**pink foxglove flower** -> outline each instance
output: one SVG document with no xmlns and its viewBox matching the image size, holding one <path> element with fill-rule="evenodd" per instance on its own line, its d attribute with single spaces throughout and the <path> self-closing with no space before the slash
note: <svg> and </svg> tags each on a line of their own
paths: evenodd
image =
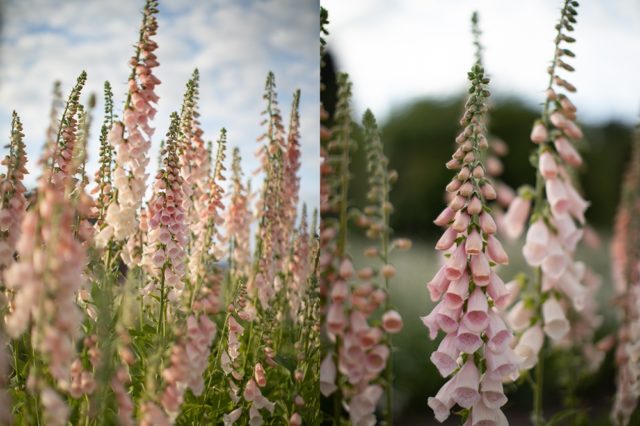
<svg viewBox="0 0 640 426">
<path fill-rule="evenodd" d="M 531 135 L 531 139 L 533 143 L 539 144 L 545 142 L 548 138 L 548 133 L 546 128 L 542 122 L 536 122 L 532 130 Z"/>
<path fill-rule="evenodd" d="M 640 396 L 640 376 L 637 371 L 640 358 L 638 347 L 640 340 L 640 276 L 640 253 L 637 249 L 640 245 L 640 234 L 634 230 L 640 226 L 640 199 L 639 195 L 640 181 L 640 131 L 636 130 L 632 147 L 631 157 L 624 176 L 621 199 L 615 218 L 614 234 L 611 245 L 612 273 L 615 293 L 620 304 L 621 325 L 617 335 L 617 346 L 615 352 L 615 361 L 618 367 L 616 380 L 617 388 L 611 415 L 612 422 L 617 425 L 630 424 L 631 417 L 636 410 Z"/>
<path fill-rule="evenodd" d="M 587 317 L 597 318 L 595 311 L 583 312 L 585 306 L 596 307 L 591 301 L 592 294 L 581 281 L 584 279 L 584 265 L 574 259 L 576 247 L 583 234 L 580 228 L 586 223 L 584 214 L 588 204 L 574 187 L 571 167 L 579 166 L 582 160 L 572 144 L 572 140 L 582 138 L 582 133 L 576 123 L 576 108 L 562 91 L 574 92 L 576 88 L 558 75 L 561 70 L 574 70 L 563 60 L 574 55 L 561 44 L 573 41 L 565 32 L 572 31 L 573 27 L 560 24 L 557 28 L 554 62 L 549 68 L 551 78 L 544 107 L 544 116 L 534 123 L 534 133 L 545 133 L 546 138 L 532 141 L 537 143 L 536 151 L 538 180 L 536 184 L 533 211 L 523 250 L 524 259 L 536 272 L 527 296 L 512 308 L 507 318 L 512 327 L 521 333 L 514 351 L 523 358 L 522 369 L 532 368 L 538 361 L 538 354 L 544 346 L 544 334 L 550 337 L 553 342 L 581 346 L 587 345 L 578 335 L 592 334 L 579 332 L 578 324 L 582 322 L 584 329 L 594 330 L 597 321 L 592 321 Z M 570 13 L 575 16 L 574 4 L 566 1 L 562 11 L 563 20 Z M 538 422 L 542 413 L 537 412 L 536 417 Z"/>
<path fill-rule="evenodd" d="M 444 377 L 455 374 L 428 403 L 439 422 L 445 421 L 455 404 L 470 410 L 470 419 L 479 424 L 484 421 L 493 424 L 503 418 L 500 408 L 506 401 L 501 384 L 502 379 L 517 370 L 518 359 L 509 346 L 512 335 L 498 313 L 498 306 L 503 306 L 508 294 L 505 286 L 492 269 L 489 262 L 505 264 L 509 262 L 506 253 L 495 236 L 496 224 L 484 208 L 491 192 L 481 188 L 489 184 L 486 179 L 482 160 L 473 155 L 464 154 L 482 150 L 485 130 L 482 124 L 485 105 L 487 79 L 481 66 L 477 63 L 470 74 L 473 90 L 462 122 L 466 127 L 457 139 L 463 154 L 454 156 L 450 166 L 461 169 L 456 178 L 462 182 L 448 208 L 435 222 L 439 225 L 447 228 L 440 244 L 451 251 L 445 265 L 427 286 L 434 301 L 444 298 L 423 321 L 430 331 L 430 337 L 434 338 L 440 329 L 447 334 L 430 358 Z M 528 213 L 528 203 L 523 200 L 512 215 L 524 216 L 523 223 Z M 485 405 L 484 400 L 492 407 Z"/>
<path fill-rule="evenodd" d="M 401 331 L 403 326 L 403 322 L 401 316 L 397 311 L 392 310 L 385 313 L 382 318 L 382 326 L 385 331 L 389 333 L 397 333 Z"/>
<path fill-rule="evenodd" d="M 28 173 L 26 167 L 27 160 L 25 150 L 23 127 L 17 113 L 13 112 L 10 148 L 10 154 L 3 159 L 2 163 L 6 168 L 6 173 L 0 175 L 0 230 L 3 234 L 0 238 L 0 269 L 3 269 L 13 263 L 16 249 L 16 244 L 20 236 L 20 225 L 25 215 L 27 202 L 25 196 L 26 189 L 23 183 L 24 176 Z"/>
<path fill-rule="evenodd" d="M 152 402 L 147 402 L 142 405 L 140 410 L 141 414 L 140 426 L 170 426 L 171 424 L 170 420 L 168 419 L 166 415 L 159 406 Z"/>
<path fill-rule="evenodd" d="M 167 135 L 168 140 L 162 167 L 158 172 L 155 179 L 153 196 L 149 203 L 149 227 L 147 235 L 148 240 L 143 253 L 143 263 L 148 269 L 155 280 L 155 285 L 160 284 L 160 291 L 165 286 L 165 292 L 160 297 L 167 297 L 171 300 L 177 300 L 181 294 L 184 287 L 183 278 L 185 274 L 185 246 L 187 237 L 184 211 L 182 205 L 184 197 L 182 181 L 179 171 L 177 148 L 178 116 L 174 112 L 171 119 L 171 126 Z"/>
<path fill-rule="evenodd" d="M 251 190 L 249 185 L 243 183 L 240 152 L 238 148 L 234 148 L 233 152 L 232 163 L 231 192 L 230 190 L 225 221 L 226 235 L 232 245 L 231 264 L 235 276 L 248 276 L 251 263 L 250 259 L 251 255 L 250 250 L 250 226 L 252 221 L 251 204 Z"/>
<path fill-rule="evenodd" d="M 502 224 L 503 230 L 506 236 L 512 239 L 514 239 L 521 235 L 524 229 L 530 210 L 531 202 L 521 197 L 516 197 L 512 202 L 502 220 Z"/>
<path fill-rule="evenodd" d="M 149 162 L 148 154 L 154 129 L 150 126 L 150 122 L 155 117 L 158 98 L 154 88 L 161 82 L 153 74 L 153 69 L 159 65 L 154 51 L 159 47 L 151 38 L 156 34 L 158 25 L 155 15 L 157 11 L 157 0 L 148 0 L 144 7 L 140 41 L 136 47 L 136 52 L 129 62 L 133 70 L 128 83 L 129 92 L 122 121 L 114 123 L 108 138 L 116 153 L 113 175 L 113 187 L 118 197 L 108 206 L 106 222 L 113 229 L 103 232 L 107 233 L 100 241 L 108 241 L 107 236 L 121 242 L 128 239 L 138 231 L 138 211 L 142 205 L 148 174 L 146 169 Z M 131 261 L 134 257 L 129 246 L 124 246 L 129 252 L 122 259 Z M 133 239 L 134 251 L 139 249 Z"/>
<path fill-rule="evenodd" d="M 321 364 L 320 369 L 320 392 L 326 397 L 332 394 L 337 388 L 336 384 L 335 386 L 336 373 L 337 375 L 335 363 L 333 361 L 333 354 L 328 353 L 325 357 Z"/>
<path fill-rule="evenodd" d="M 69 409 L 60 395 L 50 388 L 44 388 L 40 394 L 40 398 L 44 411 L 44 418 L 47 425 L 56 426 L 65 426 L 70 413 Z"/>
<path fill-rule="evenodd" d="M 79 239 L 75 226 L 81 214 L 89 209 L 83 189 L 75 186 L 75 178 L 79 165 L 78 157 L 68 153 L 75 141 L 76 121 L 75 116 L 79 108 L 77 100 L 87 75 L 83 72 L 73 90 L 64 118 L 65 122 L 54 150 L 46 150 L 42 162 L 45 166 L 44 171 L 38 182 L 38 197 L 33 207 L 27 212 L 21 225 L 21 234 L 15 246 L 20 259 L 4 271 L 4 281 L 7 288 L 13 291 L 12 308 L 6 318 L 6 331 L 16 339 L 30 328 L 32 348 L 48 363 L 48 370 L 58 387 L 65 389 L 69 387 L 71 379 L 71 365 L 76 356 L 76 344 L 80 334 L 83 316 L 76 302 L 78 293 L 84 285 L 86 277 L 84 271 L 87 261 L 87 247 Z M 53 410 L 62 413 L 56 392 L 48 391 L 39 384 L 35 391 L 47 394 Z M 73 190 L 82 194 L 74 201 L 69 195 Z M 61 415 L 61 422 L 67 417 Z"/>
</svg>

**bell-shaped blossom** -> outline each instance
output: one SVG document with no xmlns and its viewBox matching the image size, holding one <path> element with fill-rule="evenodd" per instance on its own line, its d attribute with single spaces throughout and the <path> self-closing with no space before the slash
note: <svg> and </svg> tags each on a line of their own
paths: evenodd
<svg viewBox="0 0 640 426">
<path fill-rule="evenodd" d="M 544 334 L 540 325 L 534 325 L 525 331 L 520 338 L 514 350 L 515 353 L 523 359 L 521 366 L 521 369 L 525 370 L 533 368 L 537 364 L 538 356 L 544 341 Z"/>
<path fill-rule="evenodd" d="M 569 322 L 566 317 L 563 309 L 559 302 L 553 297 L 551 297 L 543 303 L 542 308 L 544 327 L 545 333 L 555 341 L 559 341 L 569 332 L 570 326 Z"/>
<path fill-rule="evenodd" d="M 507 237 L 514 239 L 521 235 L 530 212 L 531 204 L 530 200 L 520 197 L 516 197 L 512 202 L 502 220 L 502 229 Z"/>
</svg>

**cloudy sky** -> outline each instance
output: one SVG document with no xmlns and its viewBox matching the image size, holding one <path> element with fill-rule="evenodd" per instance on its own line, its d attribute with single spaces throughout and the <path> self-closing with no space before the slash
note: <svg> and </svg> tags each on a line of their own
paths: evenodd
<svg viewBox="0 0 640 426">
<path fill-rule="evenodd" d="M 157 90 L 160 97 L 152 157 L 154 167 L 160 140 L 167 131 L 170 111 L 179 110 L 185 84 L 196 66 L 201 73 L 201 111 L 206 138 L 215 140 L 221 127 L 227 127 L 229 144 L 241 147 L 246 174 L 258 167 L 253 154 L 257 147 L 256 138 L 262 131 L 259 125 L 265 77 L 270 69 L 274 71 L 283 114 L 288 119 L 293 90 L 301 88 L 301 126 L 303 153 L 302 184 L 303 200 L 314 207 L 318 205 L 319 85 L 318 0 L 161 0 L 160 5 L 157 55 L 161 64 L 156 73 L 162 83 Z M 8 141 L 12 108 L 19 113 L 24 123 L 31 171 L 39 155 L 47 127 L 53 81 L 61 80 L 65 97 L 83 68 L 89 74 L 84 93 L 96 92 L 100 100 L 95 116 L 90 154 L 92 172 L 96 168 L 97 139 L 103 107 L 101 98 L 103 82 L 109 79 L 114 89 L 116 108 L 122 109 L 129 70 L 127 63 L 134 51 L 133 46 L 138 36 L 144 0 L 9 0 L 5 0 L 0 45 L 0 136 Z M 34 182 L 40 172 L 33 170 L 28 183 Z"/>
<path fill-rule="evenodd" d="M 477 1 L 399 0 L 392 2 L 384 0 L 321 0 L 321 4 L 329 10 L 330 24 L 329 48 L 335 54 L 339 68 L 351 74 L 356 108 L 360 111 L 369 106 L 383 118 L 394 108 L 412 99 L 426 96 L 443 97 L 461 93 L 467 88 L 466 73 L 473 61 L 470 27 L 470 16 L 475 9 L 479 11 L 485 49 L 485 65 L 492 78 L 493 92 L 500 96 L 519 96 L 534 106 L 540 102 L 548 80 L 546 70 L 553 53 L 554 27 L 558 19 L 562 0 L 489 0 Z M 577 41 L 574 46 L 576 71 L 570 80 L 579 90 L 573 99 L 579 110 L 580 120 L 596 122 L 617 119 L 634 124 L 640 116 L 640 4 L 636 0 L 591 0 L 581 2 L 575 34 Z"/>
</svg>

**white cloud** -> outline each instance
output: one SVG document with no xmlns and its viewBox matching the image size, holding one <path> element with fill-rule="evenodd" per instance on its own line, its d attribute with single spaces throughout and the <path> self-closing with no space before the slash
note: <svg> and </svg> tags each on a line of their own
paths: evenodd
<svg viewBox="0 0 640 426">
<path fill-rule="evenodd" d="M 313 207 L 318 206 L 318 111 L 319 99 L 318 64 L 318 0 L 253 0 L 248 2 L 195 0 L 190 2 L 167 0 L 160 3 L 157 55 L 161 64 L 156 73 L 162 82 L 158 88 L 159 102 L 152 160 L 155 165 L 159 143 L 167 131 L 169 112 L 179 109 L 185 84 L 196 66 L 201 72 L 201 118 L 206 138 L 216 141 L 220 128 L 227 127 L 230 146 L 240 146 L 247 175 L 258 166 L 252 154 L 257 147 L 256 138 L 261 132 L 259 115 L 263 108 L 262 93 L 267 72 L 274 70 L 284 117 L 288 117 L 292 93 L 296 87 L 302 89 L 302 140 L 304 164 L 301 173 L 303 200 Z M 39 173 L 35 168 L 47 127 L 53 81 L 60 78 L 66 96 L 80 71 L 85 69 L 89 75 L 85 93 L 94 92 L 100 96 L 94 120 L 92 146 L 90 150 L 90 172 L 96 168 L 97 136 L 102 114 L 102 84 L 107 78 L 114 88 L 116 107 L 123 104 L 129 70 L 127 63 L 137 39 L 143 1 L 84 1 L 22 0 L 8 3 L 0 43 L 0 137 L 8 137 L 11 109 L 16 109 L 23 120 L 32 173 L 28 181 L 33 184 Z"/>
<path fill-rule="evenodd" d="M 473 60 L 470 30 L 470 15 L 475 10 L 479 11 L 486 50 L 485 65 L 492 78 L 493 91 L 500 96 L 521 96 L 534 106 L 539 102 L 548 77 L 545 70 L 553 52 L 554 27 L 561 4 L 560 0 L 529 1 L 487 0 L 480 2 L 469 0 L 446 2 L 431 0 L 401 0 L 394 2 L 355 0 L 346 2 L 339 0 L 322 0 L 322 5 L 329 10 L 330 20 L 328 42 L 340 68 L 352 75 L 354 83 L 354 99 L 359 110 L 369 107 L 384 117 L 395 107 L 417 97 L 430 96 L 442 97 L 460 93 L 466 88 L 466 72 Z M 581 2 L 575 36 L 576 72 L 568 79 L 579 88 L 574 100 L 579 109 L 579 118 L 590 121 L 617 119 L 632 122 L 637 121 L 640 104 L 640 32 L 640 3 L 633 0 L 602 0 Z"/>
</svg>

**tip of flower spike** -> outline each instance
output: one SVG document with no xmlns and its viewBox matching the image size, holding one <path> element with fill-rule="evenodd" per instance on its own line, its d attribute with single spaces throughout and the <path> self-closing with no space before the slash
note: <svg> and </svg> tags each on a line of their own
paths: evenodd
<svg viewBox="0 0 640 426">
<path fill-rule="evenodd" d="M 377 123 L 374 115 L 370 109 L 366 109 L 366 111 L 364 112 L 362 121 L 365 127 L 377 128 Z"/>
</svg>

